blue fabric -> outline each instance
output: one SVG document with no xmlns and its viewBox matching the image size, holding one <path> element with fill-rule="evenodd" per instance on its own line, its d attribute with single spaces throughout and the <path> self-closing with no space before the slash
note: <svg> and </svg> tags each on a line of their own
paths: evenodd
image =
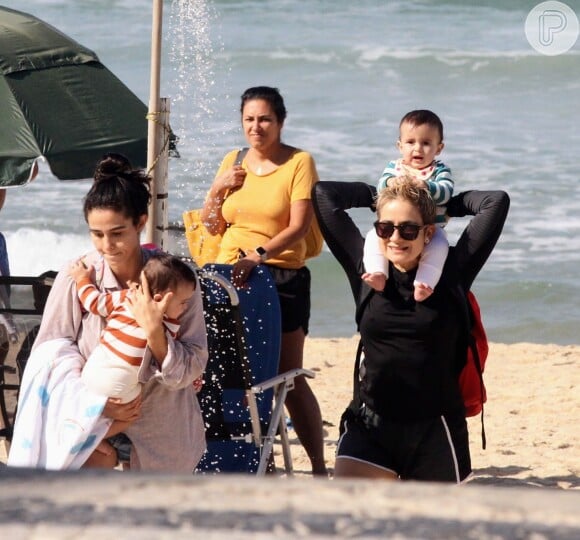
<svg viewBox="0 0 580 540">
<path fill-rule="evenodd" d="M 243 437 L 252 431 L 244 392 L 249 380 L 250 385 L 269 379 L 278 374 L 281 336 L 281 317 L 277 289 L 270 273 L 263 264 L 254 269 L 246 286 L 236 289 L 240 302 L 239 311 L 233 306 L 225 289 L 213 280 L 202 277 L 203 296 L 208 337 L 209 359 L 204 378 L 204 386 L 198 395 L 206 427 L 207 450 L 197 468 L 196 472 L 238 472 L 253 473 L 257 471 L 260 459 L 259 449 L 251 442 L 243 440 L 232 440 L 232 437 Z M 270 422 L 273 391 L 269 390 L 256 396 L 263 434 Z M 216 272 L 230 280 L 232 265 L 206 265 L 203 271 Z M 249 365 L 249 375 L 243 368 L 245 354 Z M 240 337 L 245 343 L 240 345 Z"/>
<path fill-rule="evenodd" d="M 9 265 L 7 248 L 6 241 L 4 236 L 0 231 L 0 276 L 10 276 L 10 272 Z"/>
</svg>

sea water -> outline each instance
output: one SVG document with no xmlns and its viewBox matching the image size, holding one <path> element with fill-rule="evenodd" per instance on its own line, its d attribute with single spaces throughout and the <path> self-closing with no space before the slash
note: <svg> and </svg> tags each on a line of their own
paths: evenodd
<svg viewBox="0 0 580 540">
<path fill-rule="evenodd" d="M 321 180 L 362 181 L 374 184 L 388 160 L 396 157 L 397 122 L 404 113 L 415 108 L 430 108 L 440 115 L 445 125 L 445 147 L 441 157 L 453 170 L 457 189 L 506 189 L 513 200 L 509 216 L 499 243 L 474 284 L 490 339 L 501 342 L 579 343 L 580 181 L 578 176 L 580 85 L 580 44 L 565 54 L 547 57 L 532 49 L 525 37 L 525 19 L 537 2 L 468 1 L 298 0 L 177 0 L 164 2 L 161 96 L 171 99 L 171 126 L 179 138 L 180 159 L 170 160 L 169 221 L 179 220 L 184 209 L 198 207 L 225 152 L 244 144 L 239 121 L 239 97 L 246 87 L 263 84 L 279 87 L 289 109 L 283 139 L 314 154 Z M 37 180 L 25 187 L 10 190 L 0 217 L 0 228 L 6 235 L 13 274 L 30 275 L 61 267 L 67 260 L 91 248 L 80 206 L 90 182 L 60 182 L 44 166 Z M 92 50 L 143 102 L 148 103 L 152 9 L 151 0 L 4 0 L 4 5 L 39 16 Z M 350 336 L 355 333 L 354 306 L 344 273 L 327 250 L 310 264 L 313 275 L 312 337 Z M 369 228 L 374 216 L 367 209 L 353 213 L 362 230 Z M 447 227 L 453 243 L 466 221 L 455 219 Z M 580 17 L 580 2 L 566 2 Z"/>
</svg>

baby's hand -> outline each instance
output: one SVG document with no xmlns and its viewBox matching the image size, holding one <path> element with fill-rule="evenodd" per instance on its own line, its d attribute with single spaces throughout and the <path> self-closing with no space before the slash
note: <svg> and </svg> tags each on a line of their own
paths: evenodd
<svg viewBox="0 0 580 540">
<path fill-rule="evenodd" d="M 384 290 L 386 283 L 387 278 L 385 274 L 381 272 L 375 272 L 371 273 L 365 273 L 361 276 L 363 280 L 366 283 L 376 291 L 380 291 Z"/>
<path fill-rule="evenodd" d="M 129 289 L 134 292 L 134 291 L 138 289 L 140 285 L 138 282 L 131 280 L 129 280 L 126 282 Z"/>
<path fill-rule="evenodd" d="M 69 270 L 69 275 L 77 282 L 83 279 L 91 278 L 90 277 L 93 266 L 88 267 L 83 263 L 82 259 L 78 259 L 80 260 L 75 261 L 70 265 Z"/>
<path fill-rule="evenodd" d="M 204 382 L 203 376 L 200 376 L 194 380 L 193 383 L 193 387 L 195 392 L 198 393 L 200 392 L 203 386 L 205 381 Z"/>
</svg>

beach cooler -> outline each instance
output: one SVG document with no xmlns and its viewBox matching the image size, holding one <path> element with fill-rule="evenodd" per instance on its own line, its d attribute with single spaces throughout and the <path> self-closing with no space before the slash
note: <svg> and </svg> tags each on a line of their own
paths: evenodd
<svg viewBox="0 0 580 540">
<path fill-rule="evenodd" d="M 285 469 L 288 474 L 293 473 L 284 412 L 284 401 L 288 391 L 293 388 L 295 377 L 302 375 L 313 377 L 312 371 L 301 369 L 278 375 L 281 334 L 280 308 L 276 287 L 266 266 L 259 266 L 254 269 L 246 285 L 236 289 L 230 282 L 232 266 L 211 264 L 203 267 L 199 272 L 201 282 L 208 338 L 209 356 L 202 389 L 198 395 L 206 427 L 207 451 L 196 469 L 196 473 L 214 473 L 227 472 L 264 474 L 271 460 L 274 440 L 279 435 L 283 450 Z"/>
</svg>

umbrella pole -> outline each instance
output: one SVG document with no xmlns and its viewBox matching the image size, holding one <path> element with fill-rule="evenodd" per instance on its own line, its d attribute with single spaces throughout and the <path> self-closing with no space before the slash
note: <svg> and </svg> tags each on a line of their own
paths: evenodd
<svg viewBox="0 0 580 540">
<path fill-rule="evenodd" d="M 158 175 L 159 167 L 156 167 L 156 161 L 159 153 L 161 137 L 160 133 L 162 129 L 158 116 L 160 112 L 160 66 L 162 35 L 163 0 L 153 0 L 152 40 L 151 51 L 150 92 L 148 122 L 147 170 L 152 177 L 152 184 L 151 189 L 152 199 L 149 209 L 149 216 L 145 230 L 145 242 L 150 243 L 155 243 L 158 217 L 157 212 Z"/>
<path fill-rule="evenodd" d="M 156 208 L 154 214 L 156 217 L 155 224 L 155 228 L 153 232 L 153 242 L 163 250 L 167 252 L 168 246 L 168 174 L 169 152 L 169 140 L 170 130 L 169 126 L 170 104 L 169 98 L 160 98 L 160 108 L 158 136 L 158 142 L 159 156 L 155 168 L 156 197 L 152 201 L 152 206 Z"/>
</svg>

